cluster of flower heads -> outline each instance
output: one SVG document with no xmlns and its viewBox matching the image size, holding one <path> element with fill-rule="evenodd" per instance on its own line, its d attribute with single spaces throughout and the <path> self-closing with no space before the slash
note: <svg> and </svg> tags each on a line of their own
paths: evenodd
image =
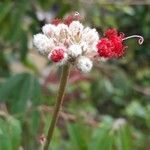
<svg viewBox="0 0 150 150">
<path fill-rule="evenodd" d="M 136 37 L 140 38 L 139 43 L 142 44 L 144 39 L 140 36 L 135 35 L 130 37 L 125 37 L 123 33 L 118 33 L 116 29 L 109 29 L 105 32 L 104 37 L 100 38 L 98 33 L 95 28 L 85 27 L 83 25 L 80 21 L 81 19 L 79 13 L 75 13 L 75 15 L 72 15 L 63 20 L 59 19 L 57 19 L 53 20 L 51 24 L 47 24 L 42 27 L 42 32 L 44 33 L 41 33 L 34 35 L 33 43 L 36 46 L 40 53 L 47 55 L 49 60 L 58 64 L 61 65 L 68 63 L 70 63 L 77 67 L 80 71 L 85 72 L 89 72 L 92 68 L 94 59 L 104 58 L 108 59 L 113 58 L 117 58 L 121 57 L 124 53 L 126 48 L 127 47 L 123 45 L 123 41 L 127 39 L 132 37 Z"/>
</svg>

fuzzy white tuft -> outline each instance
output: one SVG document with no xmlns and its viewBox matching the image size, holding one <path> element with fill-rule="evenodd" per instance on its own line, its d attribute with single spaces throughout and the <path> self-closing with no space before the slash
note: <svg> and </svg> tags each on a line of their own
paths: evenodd
<svg viewBox="0 0 150 150">
<path fill-rule="evenodd" d="M 79 21 L 74 21 L 69 25 L 69 29 L 72 35 L 74 36 L 82 32 L 84 27 L 83 26 Z"/>
<path fill-rule="evenodd" d="M 40 33 L 35 35 L 34 36 L 33 42 L 35 46 L 36 46 L 40 53 L 44 54 L 48 53 L 52 48 L 53 50 L 54 45 L 53 41 L 46 36 Z"/>
<path fill-rule="evenodd" d="M 66 34 L 67 34 L 69 29 L 68 30 L 68 26 L 62 23 L 60 24 L 58 24 L 57 29 L 57 31 L 59 35 Z"/>
<path fill-rule="evenodd" d="M 88 58 L 84 56 L 80 56 L 77 61 L 77 64 L 76 65 L 79 70 L 85 73 L 89 72 L 92 68 L 93 64 L 91 60 Z"/>
<path fill-rule="evenodd" d="M 82 50 L 80 45 L 76 44 L 71 45 L 68 49 L 68 55 L 74 58 L 75 58 L 82 54 Z"/>
<path fill-rule="evenodd" d="M 96 29 L 92 29 L 88 27 L 84 29 L 83 32 L 82 37 L 82 41 L 86 42 L 88 46 L 90 51 L 96 51 L 96 45 L 98 42 L 99 38 L 98 31 L 97 33 Z"/>
<path fill-rule="evenodd" d="M 43 33 L 49 37 L 53 37 L 55 34 L 57 30 L 56 26 L 55 26 L 51 24 L 47 24 L 43 26 L 42 29 Z"/>
</svg>

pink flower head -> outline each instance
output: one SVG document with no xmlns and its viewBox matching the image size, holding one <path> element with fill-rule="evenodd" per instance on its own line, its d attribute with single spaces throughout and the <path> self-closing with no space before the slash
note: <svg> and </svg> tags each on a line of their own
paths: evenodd
<svg viewBox="0 0 150 150">
<path fill-rule="evenodd" d="M 123 45 L 123 41 L 124 35 L 122 34 L 118 34 L 117 30 L 115 29 L 109 29 L 105 32 L 104 36 L 105 34 L 105 37 L 100 39 L 97 45 L 97 49 L 98 49 L 99 56 L 106 58 L 117 58 L 121 57 L 124 54 L 126 46 Z"/>
<path fill-rule="evenodd" d="M 54 49 L 49 55 L 48 58 L 52 60 L 54 62 L 59 62 L 64 59 L 64 49 L 62 48 L 58 48 Z"/>
</svg>

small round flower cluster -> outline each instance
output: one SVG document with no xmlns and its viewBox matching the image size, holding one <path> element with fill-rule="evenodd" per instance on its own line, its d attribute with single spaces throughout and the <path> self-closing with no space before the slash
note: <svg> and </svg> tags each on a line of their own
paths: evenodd
<svg viewBox="0 0 150 150">
<path fill-rule="evenodd" d="M 91 54 L 96 52 L 97 50 L 96 46 L 98 42 L 99 38 L 98 32 L 94 29 L 88 27 L 84 27 L 80 21 L 79 22 L 80 18 L 77 13 L 75 16 L 70 16 L 63 21 L 59 19 L 55 19 L 52 24 L 47 24 L 42 27 L 42 30 L 43 34 L 41 33 L 34 35 L 34 41 L 33 39 L 34 44 L 41 53 L 46 54 L 48 55 L 48 59 L 61 65 L 66 63 L 69 62 L 76 66 L 78 69 L 84 72 L 89 72 L 91 69 L 93 65 L 91 58 L 90 59 Z"/>
<path fill-rule="evenodd" d="M 126 37 L 125 39 L 123 34 L 118 34 L 117 30 L 115 29 L 110 29 L 106 31 L 104 37 L 99 39 L 99 35 L 95 28 L 85 27 L 83 25 L 80 21 L 81 19 L 80 15 L 77 13 L 74 14 L 76 15 L 72 15 L 63 20 L 59 19 L 57 19 L 53 20 L 51 24 L 47 24 L 42 27 L 42 32 L 44 33 L 41 33 L 34 35 L 33 43 L 42 54 L 46 54 L 48 57 L 48 59 L 60 65 L 62 65 L 66 63 L 70 63 L 74 65 L 78 69 L 83 72 L 89 72 L 91 69 L 93 65 L 93 60 L 99 58 L 117 58 L 121 57 L 124 53 L 126 46 L 123 45 L 123 41 L 130 38 L 131 37 Z M 134 36 L 130 36 L 132 37 L 136 37 L 140 38 L 141 45 L 143 41 L 143 37 L 136 35 Z M 95 57 L 98 56 L 100 57 Z"/>
</svg>

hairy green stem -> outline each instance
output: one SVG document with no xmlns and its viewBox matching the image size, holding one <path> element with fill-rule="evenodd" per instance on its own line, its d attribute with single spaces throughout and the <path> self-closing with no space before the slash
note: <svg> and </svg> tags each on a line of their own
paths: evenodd
<svg viewBox="0 0 150 150">
<path fill-rule="evenodd" d="M 54 112 L 52 118 L 52 119 L 48 132 L 44 148 L 44 150 L 48 150 L 49 146 L 50 146 L 50 142 L 51 142 L 55 126 L 59 116 L 59 112 L 62 105 L 65 93 L 65 91 L 67 83 L 69 76 L 70 68 L 70 64 L 66 64 L 63 68 L 61 76 L 60 83 L 58 91 L 58 93 L 55 106 Z"/>
</svg>

